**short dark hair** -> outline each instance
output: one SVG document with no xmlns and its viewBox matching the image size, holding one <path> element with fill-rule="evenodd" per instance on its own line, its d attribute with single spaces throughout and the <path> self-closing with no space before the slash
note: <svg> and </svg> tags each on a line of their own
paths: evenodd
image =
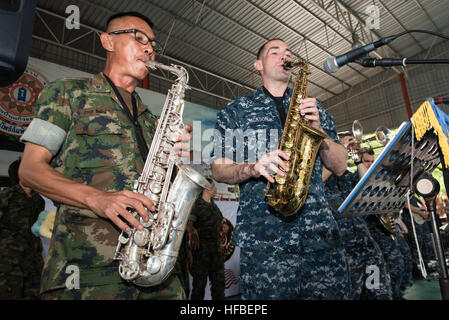
<svg viewBox="0 0 449 320">
<path fill-rule="evenodd" d="M 366 154 L 374 156 L 375 154 L 373 150 L 373 149 L 370 148 L 370 149 L 365 150 L 364 153 L 366 153 Z"/>
<path fill-rule="evenodd" d="M 272 39 L 271 39 L 265 42 L 259 49 L 257 53 L 257 60 L 260 60 L 262 54 L 264 49 L 265 49 L 266 44 L 272 41 L 277 40 L 285 42 L 282 39 L 278 38 L 274 38 Z"/>
<path fill-rule="evenodd" d="M 11 186 L 14 186 L 18 184 L 19 183 L 19 179 L 18 172 L 21 160 L 21 158 L 18 159 L 11 163 L 8 169 L 8 172 L 9 178 L 11 182 Z"/>
<path fill-rule="evenodd" d="M 153 22 L 146 16 L 138 12 L 132 11 L 128 12 L 123 12 L 117 13 L 109 17 L 106 24 L 106 29 L 104 30 L 107 30 L 109 23 L 113 20 L 119 18 L 128 16 L 135 17 L 139 18 L 145 21 L 150 27 L 151 28 L 153 28 Z"/>
</svg>

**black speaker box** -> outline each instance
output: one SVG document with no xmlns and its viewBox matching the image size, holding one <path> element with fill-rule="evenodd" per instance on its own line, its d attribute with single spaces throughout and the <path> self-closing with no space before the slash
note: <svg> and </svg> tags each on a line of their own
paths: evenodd
<svg viewBox="0 0 449 320">
<path fill-rule="evenodd" d="M 36 0 L 0 0 L 0 87 L 7 86 L 17 80 L 23 73 L 27 65 L 32 36 L 36 4 Z"/>
</svg>

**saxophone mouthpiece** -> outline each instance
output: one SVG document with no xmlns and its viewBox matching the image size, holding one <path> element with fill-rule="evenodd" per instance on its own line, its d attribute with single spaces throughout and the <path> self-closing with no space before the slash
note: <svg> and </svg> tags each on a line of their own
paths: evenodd
<svg viewBox="0 0 449 320">
<path fill-rule="evenodd" d="M 283 65 L 284 70 L 290 70 L 293 66 L 293 64 L 291 60 L 286 60 Z"/>
</svg>

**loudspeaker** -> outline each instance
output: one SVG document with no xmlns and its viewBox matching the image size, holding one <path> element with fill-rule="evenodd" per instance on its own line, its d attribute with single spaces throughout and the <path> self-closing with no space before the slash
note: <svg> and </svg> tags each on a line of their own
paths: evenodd
<svg viewBox="0 0 449 320">
<path fill-rule="evenodd" d="M 32 35 L 36 4 L 36 0 L 0 0 L 0 87 L 7 86 L 17 80 L 23 73 L 27 65 Z"/>
</svg>

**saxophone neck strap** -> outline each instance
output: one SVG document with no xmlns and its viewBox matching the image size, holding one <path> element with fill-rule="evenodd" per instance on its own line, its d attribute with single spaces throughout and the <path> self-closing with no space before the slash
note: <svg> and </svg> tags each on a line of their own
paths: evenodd
<svg viewBox="0 0 449 320">
<path fill-rule="evenodd" d="M 287 115 L 286 116 L 286 112 L 283 106 L 283 103 L 287 90 L 284 92 L 283 96 L 279 97 L 275 97 L 264 87 L 263 86 L 264 93 L 268 96 L 275 102 L 281 121 L 282 127 L 284 127 Z"/>
<path fill-rule="evenodd" d="M 139 151 L 141 155 L 144 162 L 149 152 L 147 145 L 143 136 L 142 129 L 138 121 L 138 114 L 136 101 L 135 96 L 131 93 L 132 108 L 133 112 L 131 116 L 131 114 L 128 106 L 125 102 L 118 88 L 106 74 L 103 74 L 105 78 L 114 91 L 121 105 L 124 112 L 133 125 L 135 133 Z"/>
</svg>

